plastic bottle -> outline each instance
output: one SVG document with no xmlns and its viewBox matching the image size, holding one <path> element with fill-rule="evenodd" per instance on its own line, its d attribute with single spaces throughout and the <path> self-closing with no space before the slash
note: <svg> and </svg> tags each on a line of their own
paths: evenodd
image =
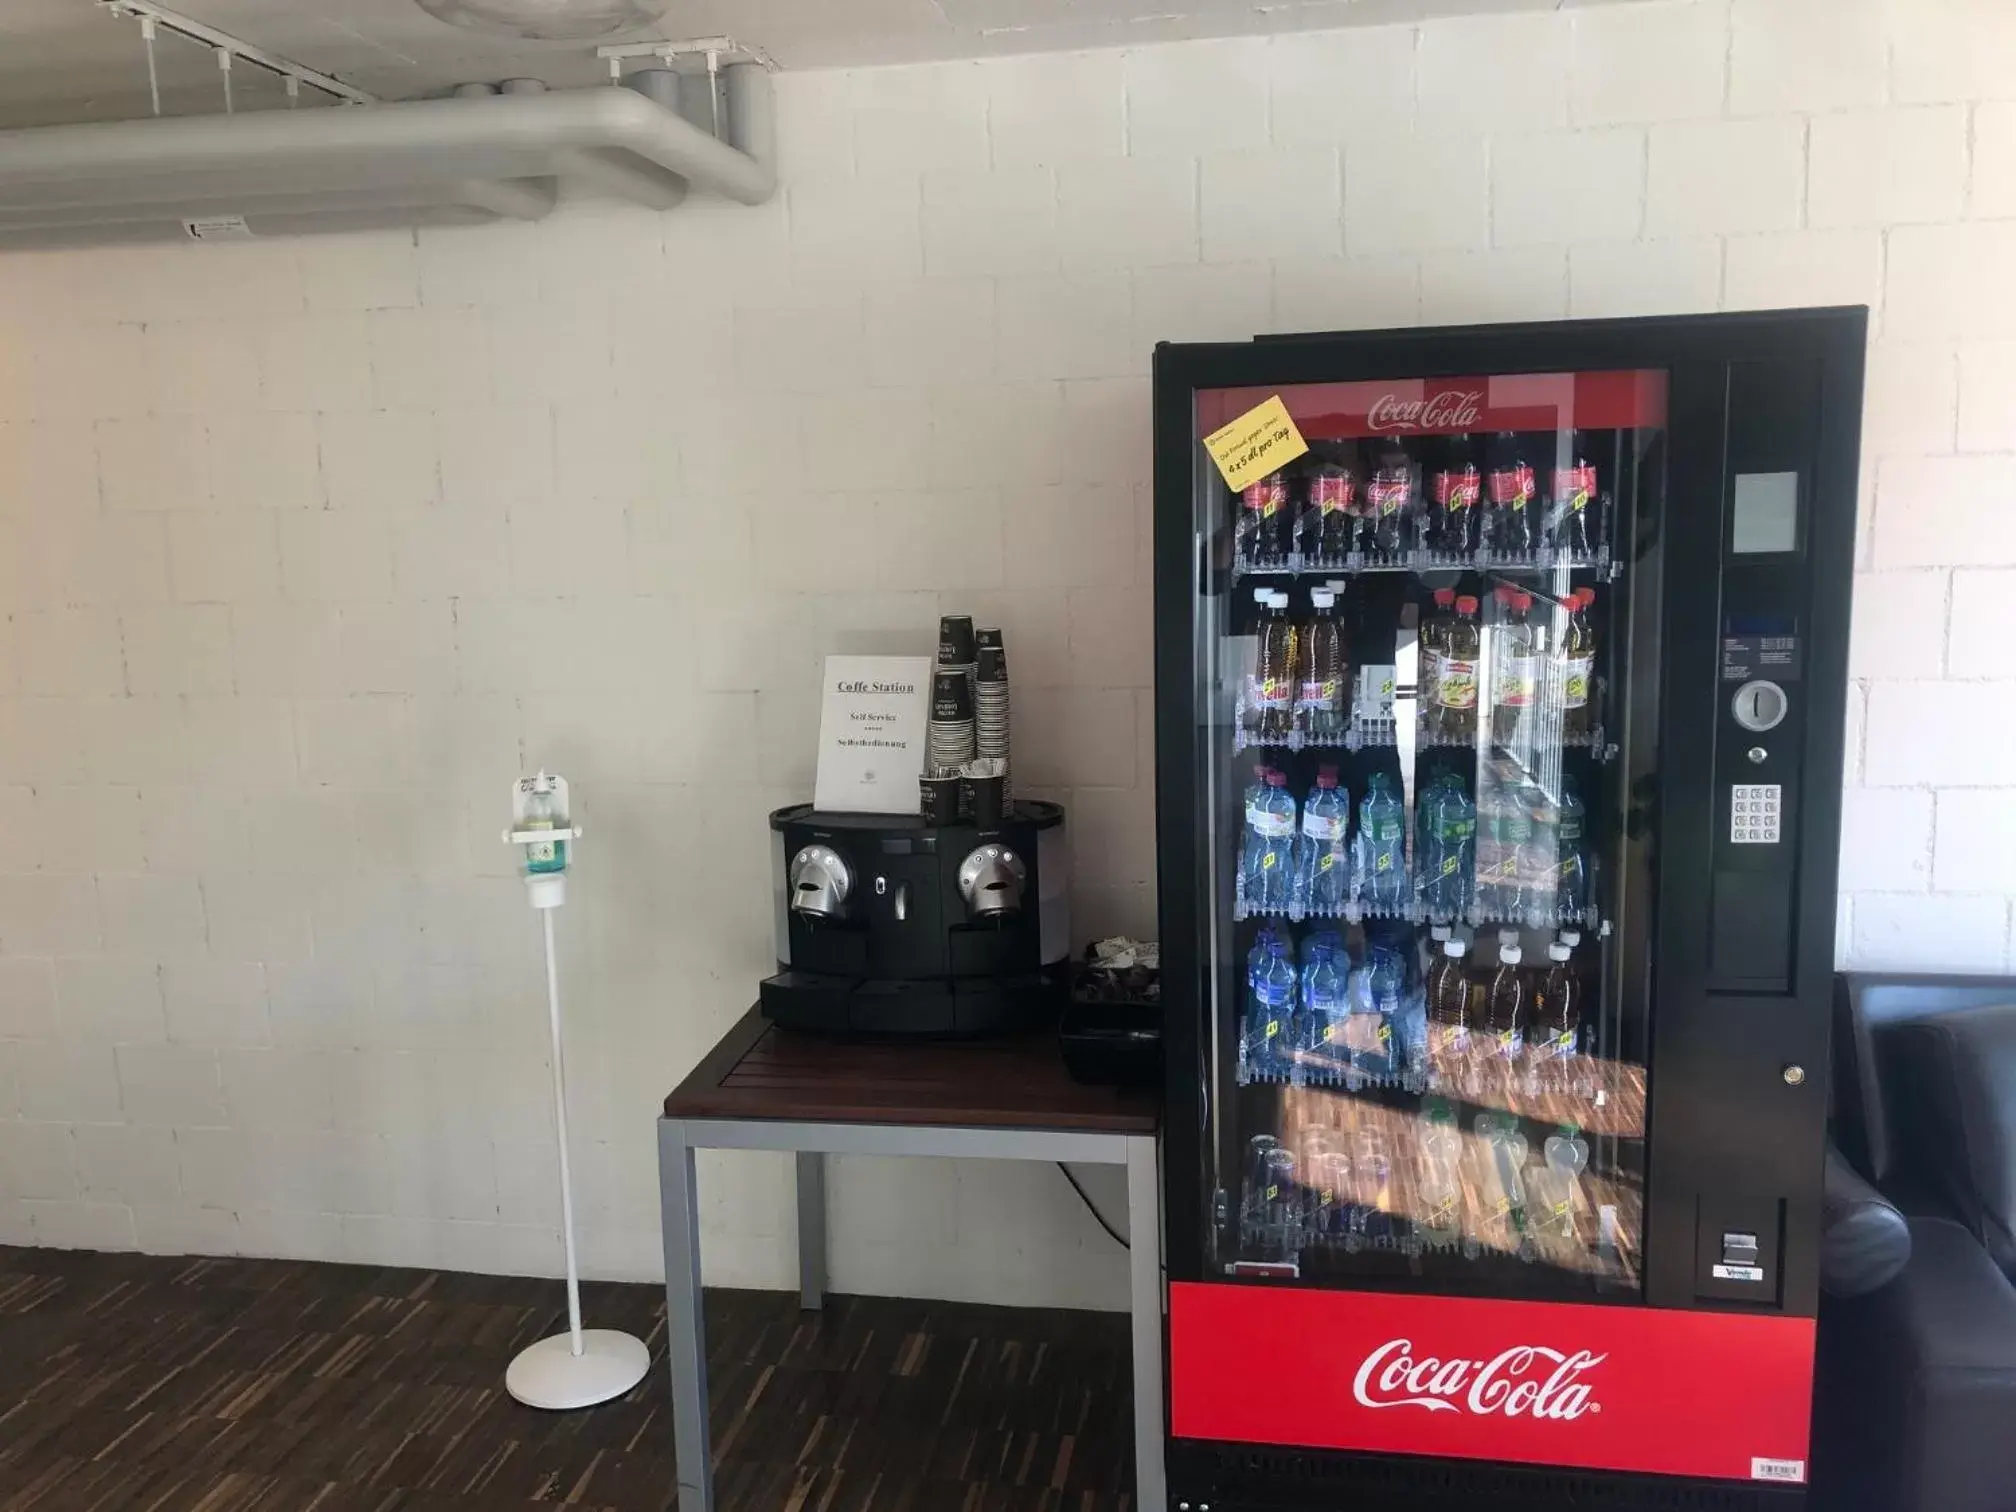
<svg viewBox="0 0 2016 1512">
<path fill-rule="evenodd" d="M 1276 1080 L 1285 1074 L 1289 1060 L 1286 1038 L 1292 1026 L 1297 996 L 1296 972 L 1286 944 L 1269 929 L 1263 929 L 1248 957 L 1248 983 L 1240 1045 L 1240 1072 L 1242 1081 Z"/>
<path fill-rule="evenodd" d="M 1285 560 L 1288 550 L 1288 487 L 1286 475 L 1278 472 L 1249 485 L 1240 495 L 1240 512 L 1235 528 L 1235 548 L 1239 560 L 1249 563 L 1269 563 Z"/>
<path fill-rule="evenodd" d="M 1597 533 L 1593 527 L 1597 506 L 1597 476 L 1594 464 L 1578 454 L 1572 463 L 1555 469 L 1552 481 L 1551 540 L 1557 551 L 1568 554 L 1579 560 L 1586 560 L 1592 556 Z"/>
<path fill-rule="evenodd" d="M 1546 1240 L 1556 1245 L 1572 1245 L 1577 1237 L 1575 1213 L 1580 1204 L 1580 1176 L 1588 1162 L 1588 1147 L 1576 1125 L 1563 1125 L 1543 1143 L 1543 1169 L 1534 1173 L 1539 1190 L 1535 1192 L 1534 1226 Z"/>
<path fill-rule="evenodd" d="M 1502 1114 L 1478 1114 L 1474 1126 L 1482 1146 L 1479 1151 L 1480 1179 L 1484 1210 L 1481 1216 L 1481 1236 L 1491 1247 L 1530 1258 L 1524 1171 L 1528 1145 L 1524 1136 Z"/>
<path fill-rule="evenodd" d="M 1573 780 L 1564 778 L 1556 816 L 1554 852 L 1555 863 L 1554 904 L 1558 919 L 1567 920 L 1583 917 L 1590 902 L 1590 879 L 1585 836 L 1585 807 Z"/>
<path fill-rule="evenodd" d="M 1285 592 L 1269 591 L 1255 596 L 1265 609 L 1256 640 L 1255 667 L 1248 685 L 1249 726 L 1261 739 L 1271 742 L 1286 742 L 1293 728 L 1294 678 L 1296 667 L 1296 628 L 1287 616 L 1288 596 Z"/>
<path fill-rule="evenodd" d="M 1254 736 L 1260 735 L 1263 721 L 1261 698 L 1265 667 L 1266 646 L 1265 639 L 1271 615 L 1270 610 L 1274 589 L 1264 585 L 1252 589 L 1252 599 L 1256 609 L 1255 652 L 1254 665 L 1246 681 L 1241 697 L 1240 722 L 1242 729 Z"/>
<path fill-rule="evenodd" d="M 1368 951 L 1364 996 L 1351 999 L 1352 1012 L 1344 1030 L 1353 1070 L 1370 1081 L 1390 1080 L 1398 1071 L 1395 1049 L 1396 1026 L 1401 1015 L 1405 970 L 1401 959 L 1385 945 L 1373 945 Z"/>
<path fill-rule="evenodd" d="M 1349 958 L 1342 937 L 1333 931 L 1318 931 L 1305 939 L 1302 950 L 1301 1007 L 1297 1015 L 1296 1046 L 1306 1080 L 1324 1082 L 1339 1081 L 1349 1066 L 1345 1049 L 1345 1023 L 1349 1010 L 1348 994 Z"/>
<path fill-rule="evenodd" d="M 1433 477 L 1431 522 L 1434 530 L 1433 547 L 1445 556 L 1459 559 L 1473 557 L 1478 549 L 1483 485 L 1481 474 L 1468 452 L 1468 438 L 1459 438 L 1443 469 Z"/>
<path fill-rule="evenodd" d="M 1312 616 L 1296 638 L 1297 678 L 1294 712 L 1295 726 L 1309 743 L 1329 745 L 1341 744 L 1346 732 L 1348 675 L 1340 626 L 1334 611 L 1336 595 L 1326 587 L 1311 590 Z"/>
<path fill-rule="evenodd" d="M 1405 911 L 1409 895 L 1406 865 L 1403 809 L 1388 773 L 1372 773 L 1360 809 L 1360 901 L 1373 913 L 1395 915 Z"/>
<path fill-rule="evenodd" d="M 1430 743 L 1439 739 L 1439 708 L 1435 688 L 1442 661 L 1446 658 L 1450 635 L 1454 622 L 1455 589 L 1446 587 L 1434 590 L 1433 609 L 1422 623 L 1419 638 L 1420 666 L 1420 702 L 1424 712 L 1423 726 Z"/>
<path fill-rule="evenodd" d="M 1424 875 L 1423 902 L 1430 918 L 1457 921 L 1472 910 L 1476 855 L 1477 811 L 1458 777 L 1452 774 L 1437 794 L 1430 812 L 1430 848 L 1433 860 L 1424 858 L 1417 869 Z"/>
<path fill-rule="evenodd" d="M 1593 617 L 1594 588 L 1585 586 L 1575 591 L 1565 633 L 1561 639 L 1558 658 L 1563 715 L 1562 726 L 1564 735 L 1585 735 L 1593 728 L 1595 637 Z"/>
<path fill-rule="evenodd" d="M 551 778 L 542 771 L 533 780 L 527 796 L 522 827 L 528 831 L 547 831 L 561 828 L 567 817 L 559 811 L 557 790 Z M 532 842 L 525 847 L 525 865 L 528 873 L 549 875 L 564 872 L 567 865 L 567 839 L 557 837 L 550 840 Z"/>
<path fill-rule="evenodd" d="M 1395 558 L 1407 549 L 1412 525 L 1417 509 L 1415 468 L 1400 437 L 1394 435 L 1381 441 L 1377 466 L 1366 488 L 1367 550 L 1384 558 Z"/>
<path fill-rule="evenodd" d="M 1475 596 L 1465 595 L 1454 598 L 1455 617 L 1448 628 L 1445 642 L 1436 649 L 1432 674 L 1434 739 L 1443 744 L 1467 745 L 1475 742 L 1480 679 L 1481 637 L 1477 619 L 1479 603 Z"/>
<path fill-rule="evenodd" d="M 1348 469 L 1334 464 L 1325 464 L 1315 469 L 1309 477 L 1309 504 L 1303 516 L 1302 549 L 1305 566 L 1343 561 L 1351 549 L 1356 526 L 1354 507 L 1357 481 Z"/>
<path fill-rule="evenodd" d="M 1349 865 L 1346 838 L 1349 826 L 1349 798 L 1340 786 L 1335 766 L 1324 766 L 1303 805 L 1299 838 L 1295 842 L 1290 890 L 1290 912 L 1301 917 L 1323 918 L 1341 916 L 1348 892 Z"/>
<path fill-rule="evenodd" d="M 1541 534 L 1534 470 L 1524 458 L 1517 436 L 1504 432 L 1493 442 L 1494 461 L 1486 480 L 1486 515 L 1484 530 L 1488 549 L 1502 557 L 1530 559 L 1538 550 Z"/>
<path fill-rule="evenodd" d="M 1428 1112 L 1418 1141 L 1418 1166 L 1416 1222 L 1430 1245 L 1452 1243 L 1462 1227 L 1461 1137 L 1449 1109 L 1438 1101 Z"/>
<path fill-rule="evenodd" d="M 1430 966 L 1427 985 L 1428 1055 L 1431 1070 L 1445 1083 L 1460 1087 L 1466 1082 L 1471 1051 L 1472 989 L 1465 963 L 1467 948 L 1463 941 L 1452 938 L 1441 943 L 1441 953 Z"/>
<path fill-rule="evenodd" d="M 1486 989 L 1484 1003 L 1484 1028 L 1489 1037 L 1488 1054 L 1500 1064 L 1516 1068 L 1522 1059 L 1528 1015 L 1527 992 L 1522 966 L 1523 954 L 1518 945 L 1500 946 L 1498 964 Z"/>
<path fill-rule="evenodd" d="M 1258 795 L 1247 804 L 1241 862 L 1240 895 L 1247 915 L 1286 914 L 1291 900 L 1291 880 L 1296 816 L 1294 798 L 1286 792 L 1284 774 L 1268 769 Z"/>
<path fill-rule="evenodd" d="M 1565 1087 L 1578 1048 L 1581 1005 L 1581 985 L 1571 965 L 1571 947 L 1557 940 L 1547 947 L 1549 964 L 1533 990 L 1528 1055 L 1534 1067 L 1535 1080 L 1547 1091 Z"/>
<path fill-rule="evenodd" d="M 1498 591 L 1501 618 L 1495 633 L 1493 680 L 1493 740 L 1504 748 L 1532 738 L 1534 709 L 1540 681 L 1539 636 L 1531 615 L 1531 595 L 1501 587 Z"/>
</svg>

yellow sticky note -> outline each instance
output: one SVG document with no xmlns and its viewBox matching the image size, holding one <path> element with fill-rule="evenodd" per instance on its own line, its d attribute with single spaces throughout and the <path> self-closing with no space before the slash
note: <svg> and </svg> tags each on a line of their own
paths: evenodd
<svg viewBox="0 0 2016 1512">
<path fill-rule="evenodd" d="M 1233 492 L 1243 491 L 1250 483 L 1265 477 L 1307 452 L 1308 447 L 1278 394 L 1204 438 L 1204 444 Z"/>
</svg>

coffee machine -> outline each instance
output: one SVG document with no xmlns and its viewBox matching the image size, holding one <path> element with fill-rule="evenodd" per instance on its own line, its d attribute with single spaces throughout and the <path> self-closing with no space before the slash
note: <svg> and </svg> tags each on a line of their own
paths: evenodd
<svg viewBox="0 0 2016 1512">
<path fill-rule="evenodd" d="M 1062 807 L 1055 804 L 1025 800 L 1011 804 L 998 824 L 928 824 L 921 816 L 821 813 L 800 804 L 772 812 L 777 973 L 761 982 L 760 1003 L 768 1019 L 789 1028 L 848 1035 L 954 1037 L 1007 1033 L 1053 1022 L 1064 1000 L 1070 934 Z"/>
</svg>

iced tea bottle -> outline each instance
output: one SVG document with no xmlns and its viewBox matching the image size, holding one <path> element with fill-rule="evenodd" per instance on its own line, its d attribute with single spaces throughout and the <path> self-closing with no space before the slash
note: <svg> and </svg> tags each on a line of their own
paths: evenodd
<svg viewBox="0 0 2016 1512">
<path fill-rule="evenodd" d="M 1422 623 L 1419 639 L 1420 663 L 1420 704 L 1428 712 L 1424 722 L 1431 737 L 1437 733 L 1438 704 L 1435 695 L 1435 682 L 1453 624 L 1454 589 L 1437 588 L 1433 595 L 1434 608 Z"/>
<path fill-rule="evenodd" d="M 1466 948 L 1462 940 L 1451 938 L 1442 942 L 1438 958 L 1431 964 L 1425 984 L 1430 1063 L 1439 1078 L 1452 1085 L 1464 1084 L 1470 1051 L 1471 983 L 1465 966 Z"/>
<path fill-rule="evenodd" d="M 1538 689 L 1539 662 L 1536 629 L 1531 620 L 1531 595 L 1502 587 L 1498 591 L 1501 619 L 1496 634 L 1496 651 L 1493 684 L 1493 740 L 1501 746 L 1511 747 L 1527 726 Z"/>
<path fill-rule="evenodd" d="M 1534 989 L 1531 1015 L 1530 1042 L 1536 1077 L 1545 1080 L 1543 1091 L 1565 1086 L 1578 1043 L 1582 988 L 1571 964 L 1571 947 L 1557 940 L 1548 946 L 1549 964 Z"/>
<path fill-rule="evenodd" d="M 1585 586 L 1574 591 L 1573 605 L 1560 646 L 1560 665 L 1563 711 L 1562 731 L 1568 735 L 1586 735 L 1593 726 L 1593 673 L 1596 645 L 1592 612 L 1595 592 L 1592 587 Z"/>
<path fill-rule="evenodd" d="M 1527 987 L 1522 966 L 1524 953 L 1517 944 L 1500 946 L 1498 963 L 1486 989 L 1484 1008 L 1484 1028 L 1488 1036 L 1486 1050 L 1491 1058 L 1507 1067 L 1516 1067 L 1522 1059 L 1528 1019 Z"/>
<path fill-rule="evenodd" d="M 1434 727 L 1438 739 L 1446 743 L 1469 744 L 1476 738 L 1481 650 L 1481 636 L 1477 621 L 1478 599 L 1465 594 L 1454 599 L 1455 617 L 1450 623 L 1433 673 Z"/>
</svg>

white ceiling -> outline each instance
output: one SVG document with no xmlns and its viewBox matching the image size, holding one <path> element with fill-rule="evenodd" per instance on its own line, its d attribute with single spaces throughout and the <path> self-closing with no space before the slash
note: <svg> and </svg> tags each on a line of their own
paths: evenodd
<svg viewBox="0 0 2016 1512">
<path fill-rule="evenodd" d="M 623 40 L 729 35 L 765 48 L 785 68 L 811 68 L 1126 44 L 1130 42 L 1404 21 L 1444 14 L 1553 8 L 1576 0 L 674 0 L 661 26 Z M 411 0 L 178 0 L 173 9 L 388 99 L 436 93 L 457 82 L 530 75 L 557 86 L 597 83 L 607 75 L 589 45 L 524 43 L 458 30 L 428 16 Z M 92 0 L 0 0 L 0 126 L 146 115 L 146 76 L 136 22 L 110 17 Z M 221 109 L 221 87 L 214 55 L 185 41 L 164 37 L 157 47 L 166 109 L 176 113 Z M 284 103 L 277 83 L 242 65 L 232 76 L 240 109 Z"/>
</svg>

